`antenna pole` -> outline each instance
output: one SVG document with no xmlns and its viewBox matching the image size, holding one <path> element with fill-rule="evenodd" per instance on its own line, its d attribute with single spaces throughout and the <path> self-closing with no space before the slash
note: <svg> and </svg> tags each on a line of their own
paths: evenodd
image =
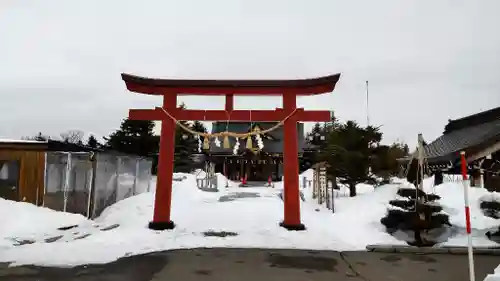
<svg viewBox="0 0 500 281">
<path fill-rule="evenodd" d="M 366 106 L 367 104 L 366 110 L 367 126 L 371 125 L 370 124 L 369 111 L 369 94 L 368 83 L 368 79 L 366 82 Z"/>
</svg>

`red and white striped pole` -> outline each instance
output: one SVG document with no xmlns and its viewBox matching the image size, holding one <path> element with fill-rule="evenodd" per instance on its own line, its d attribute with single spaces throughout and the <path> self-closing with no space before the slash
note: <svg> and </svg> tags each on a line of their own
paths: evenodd
<svg viewBox="0 0 500 281">
<path fill-rule="evenodd" d="M 475 272 L 474 267 L 473 250 L 471 230 L 470 213 L 468 189 L 469 188 L 467 172 L 467 164 L 464 150 L 460 152 L 461 164 L 461 172 L 463 180 L 464 197 L 465 203 L 465 208 L 466 228 L 468 239 L 468 249 L 469 271 L 469 275 L 470 281 L 475 281 Z"/>
</svg>

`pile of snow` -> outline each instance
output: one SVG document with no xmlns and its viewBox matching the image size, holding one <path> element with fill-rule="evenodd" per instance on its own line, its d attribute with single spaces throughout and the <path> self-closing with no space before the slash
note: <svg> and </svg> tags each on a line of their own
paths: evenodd
<svg viewBox="0 0 500 281">
<path fill-rule="evenodd" d="M 484 195 L 479 198 L 480 203 L 483 202 L 499 202 L 500 204 L 500 193 L 498 192 L 491 192 L 489 193 Z"/>
<path fill-rule="evenodd" d="M 0 262 L 13 262 L 13 265 L 32 264 L 51 266 L 74 266 L 83 264 L 111 262 L 121 257 L 163 250 L 204 247 L 285 248 L 332 250 L 342 251 L 363 250 L 370 244 L 406 245 L 387 233 L 379 221 L 386 213 L 389 200 L 394 199 L 399 185 L 393 184 L 376 187 L 362 184 L 358 185 L 358 196 L 352 197 L 340 195 L 335 197 L 335 214 L 312 199 L 312 187 L 300 188 L 306 200 L 301 203 L 301 217 L 307 231 L 288 231 L 278 225 L 283 218 L 283 202 L 279 196 L 283 191 L 281 182 L 276 183 L 274 187 L 251 187 L 239 188 L 237 183 L 231 183 L 228 188 L 219 188 L 217 192 L 204 192 L 196 187 L 197 174 L 176 174 L 173 186 L 172 218 L 176 224 L 176 229 L 169 231 L 152 231 L 146 227 L 153 215 L 154 192 L 137 195 L 118 202 L 104 210 L 101 216 L 90 222 L 78 215 L 67 214 L 33 206 L 29 204 L 0 201 L 0 213 L 13 213 L 15 217 L 2 216 L 0 238 L 3 248 L 0 252 Z M 461 232 L 465 233 L 463 214 L 463 192 L 459 184 L 448 183 L 434 188 L 436 193 L 442 196 L 441 202 L 457 230 L 457 235 L 444 245 L 466 245 Z M 474 245 L 491 245 L 495 243 L 485 239 L 483 231 L 497 224 L 494 220 L 484 217 L 477 206 L 472 205 L 472 224 L 475 234 Z M 480 197 L 487 193 L 484 189 L 471 190 L 471 201 L 477 203 Z M 206 236 L 206 232 L 223 232 L 236 232 L 235 236 L 220 237 Z M 17 240 L 32 239 L 34 243 L 15 247 L 12 237 Z M 219 186 L 225 186 L 227 179 L 218 173 Z M 79 226 L 68 230 L 57 230 L 58 227 L 75 224 Z M 49 237 L 63 237 L 48 242 Z M 308 170 L 303 176 L 310 177 Z"/>
<path fill-rule="evenodd" d="M 450 223 L 454 226 L 456 233 L 447 241 L 442 244 L 448 246 L 463 246 L 467 245 L 467 238 L 465 216 L 463 187 L 461 183 L 449 182 L 433 187 L 426 187 L 428 193 L 430 191 L 442 197 L 439 201 L 444 211 L 449 215 Z M 498 244 L 488 239 L 485 235 L 487 231 L 497 229 L 500 221 L 489 217 L 485 216 L 480 208 L 481 198 L 492 195 L 485 188 L 471 187 L 469 193 L 472 233 L 474 246 L 499 246 Z"/>
<path fill-rule="evenodd" d="M 500 265 L 495 269 L 493 274 L 488 274 L 484 280 L 485 281 L 500 281 Z"/>
<path fill-rule="evenodd" d="M 314 169 L 308 169 L 299 176 L 299 185 L 303 188 L 312 188 L 312 182 L 314 173 Z M 337 185 L 338 189 L 334 190 L 334 195 L 336 198 L 341 197 L 348 197 L 350 193 L 349 187 L 346 185 L 341 183 L 337 179 Z M 374 185 L 360 183 L 356 186 L 356 190 L 357 194 L 372 193 L 375 189 Z M 276 182 L 274 187 L 283 188 L 283 182 Z M 304 177 L 306 180 L 306 186 L 304 186 Z M 331 182 L 328 182 L 328 186 L 331 187 Z"/>
<path fill-rule="evenodd" d="M 228 179 L 223 175 L 220 173 L 216 173 L 217 179 L 217 183 L 219 188 L 228 187 L 238 187 L 240 183 L 238 182 L 232 181 Z"/>
<path fill-rule="evenodd" d="M 385 232 L 379 221 L 384 212 L 388 196 L 392 196 L 396 190 L 395 186 L 380 187 L 374 194 L 366 193 L 354 198 L 336 198 L 336 214 L 310 201 L 302 202 L 301 217 L 308 230 L 302 232 L 288 231 L 277 224 L 283 219 L 283 201 L 277 196 L 283 191 L 279 188 L 260 187 L 250 188 L 240 188 L 236 187 L 220 188 L 218 192 L 203 192 L 196 187 L 196 175 L 184 174 L 185 179 L 181 181 L 173 181 L 172 217 L 177 225 L 173 231 L 153 231 L 146 228 L 153 215 L 154 193 L 145 193 L 122 200 L 107 208 L 102 215 L 93 221 L 60 219 L 72 215 L 50 211 L 54 216 L 39 219 L 40 225 L 45 221 L 59 221 L 55 224 L 48 225 L 43 229 L 44 237 L 63 235 L 62 239 L 49 243 L 39 239 L 33 244 L 18 246 L 11 245 L 3 250 L 0 255 L 0 262 L 13 262 L 13 265 L 32 264 L 52 266 L 73 266 L 91 263 L 107 263 L 124 256 L 171 249 L 206 247 L 294 248 L 302 249 L 365 250 L 366 245 L 374 243 L 396 244 L 401 243 Z M 238 233 L 235 237 L 208 237 L 203 234 L 208 231 L 222 231 Z M 80 223 L 79 227 L 65 231 L 59 231 L 55 229 L 66 224 L 70 224 Z M 2 232 L 2 237 L 12 236 L 10 222 L 2 225 L 9 231 Z M 44 209 L 29 205 L 25 213 L 37 213 Z M 119 225 L 111 230 L 101 231 L 101 227 Z M 21 239 L 25 237 L 26 232 L 15 232 L 16 236 Z M 32 220 L 21 221 L 28 229 Z M 226 179 L 219 173 L 218 180 L 225 183 Z M 313 189 L 303 189 L 307 196 Z M 84 238 L 76 239 L 74 233 Z M 34 234 L 41 231 L 33 229 Z M 25 208 L 27 203 L 18 207 Z"/>
<path fill-rule="evenodd" d="M 182 181 L 186 179 L 187 179 L 187 174 L 183 173 L 173 173 L 173 180 L 176 181 Z"/>
<path fill-rule="evenodd" d="M 66 226 L 81 224 L 88 220 L 81 215 L 74 214 L 55 211 L 47 208 L 39 207 L 29 203 L 11 201 L 0 198 L 0 257 L 3 249 L 7 249 L 23 240 L 29 241 L 42 239 L 54 232 L 55 229 Z"/>
</svg>

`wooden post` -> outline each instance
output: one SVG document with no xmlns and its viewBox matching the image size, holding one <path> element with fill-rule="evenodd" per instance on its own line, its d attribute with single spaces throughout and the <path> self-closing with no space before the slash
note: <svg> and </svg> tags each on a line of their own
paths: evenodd
<svg viewBox="0 0 500 281">
<path fill-rule="evenodd" d="M 224 159 L 223 168 L 224 174 L 226 178 L 226 184 L 225 186 L 226 188 L 229 187 L 229 179 L 228 166 L 227 164 L 228 160 L 226 156 Z"/>
<path fill-rule="evenodd" d="M 139 171 L 140 165 L 139 167 L 141 159 L 136 158 L 135 161 L 136 162 L 135 167 L 135 173 L 133 186 L 133 190 L 132 195 L 136 195 L 137 193 L 137 187 L 139 174 L 140 170 Z"/>
<path fill-rule="evenodd" d="M 154 214 L 153 220 L 149 225 L 149 229 L 159 230 L 172 229 L 176 226 L 170 218 L 171 212 L 171 201 L 172 191 L 173 169 L 174 154 L 175 140 L 175 121 L 170 118 L 167 118 L 161 121 L 161 129 L 159 155 L 157 177 L 157 186 L 155 195 Z M 163 108 L 167 111 L 176 107 L 177 97 L 176 95 L 164 95 L 163 100 Z"/>
<path fill-rule="evenodd" d="M 434 174 L 434 186 L 435 186 L 439 185 L 443 183 L 443 172 L 441 170 L 437 170 Z"/>
<path fill-rule="evenodd" d="M 73 153 L 69 152 L 67 154 L 65 172 L 64 192 L 63 207 L 63 212 L 66 212 L 67 210 L 68 199 L 70 186 L 70 182 L 72 169 L 72 154 Z"/>
<path fill-rule="evenodd" d="M 317 182 L 317 173 L 316 168 L 313 168 L 313 189 L 312 198 L 315 199 L 317 198 L 318 194 L 317 185 L 318 187 Z"/>
<path fill-rule="evenodd" d="M 289 230 L 304 230 L 305 226 L 301 223 L 300 216 L 300 200 L 299 181 L 298 177 L 299 173 L 298 152 L 298 141 L 297 118 L 294 114 L 289 119 L 284 122 L 284 148 L 283 152 L 284 176 L 284 220 L 281 224 L 281 226 Z M 292 93 L 283 93 L 283 107 L 285 111 L 291 113 L 296 110 L 296 95 Z"/>
<path fill-rule="evenodd" d="M 114 200 L 122 200 L 117 197 L 119 193 L 120 185 L 120 172 L 122 168 L 122 157 L 118 156 L 116 158 L 116 167 L 115 174 L 114 189 L 114 193 L 115 193 L 117 198 Z"/>
<path fill-rule="evenodd" d="M 331 181 L 332 183 L 332 185 L 330 189 L 331 195 L 331 207 L 332 213 L 335 213 L 335 185 L 333 181 Z"/>
<path fill-rule="evenodd" d="M 211 163 L 207 161 L 206 163 L 205 161 L 204 171 L 205 175 L 202 181 L 202 188 L 209 188 L 209 178 L 210 172 L 209 167 L 210 169 L 209 163 Z"/>
<path fill-rule="evenodd" d="M 240 166 L 239 181 L 240 179 L 241 183 L 243 183 L 244 171 L 244 159 L 242 158 L 239 160 L 241 161 Z"/>
<path fill-rule="evenodd" d="M 321 183 L 321 170 L 319 165 L 318 163 L 317 171 L 317 175 L 318 193 L 318 204 L 321 205 L 322 205 L 324 200 L 323 197 L 323 191 L 322 187 L 323 187 Z"/>
<path fill-rule="evenodd" d="M 423 191 L 424 170 L 424 160 L 425 156 L 424 147 L 423 143 L 424 143 L 422 134 L 418 134 L 418 168 L 419 166 L 417 178 L 418 180 L 416 188 L 419 189 Z"/>
<path fill-rule="evenodd" d="M 87 218 L 90 219 L 92 218 L 94 206 L 95 186 L 95 181 L 97 162 L 95 159 L 96 157 L 95 152 L 90 152 L 89 159 L 88 181 L 87 182 L 89 194 L 88 195 L 87 213 L 86 214 Z"/>
<path fill-rule="evenodd" d="M 480 179 L 479 177 L 480 184 L 480 188 L 484 188 L 485 187 L 484 182 L 484 171 L 481 167 L 480 169 Z"/>
<path fill-rule="evenodd" d="M 324 201 L 327 208 L 330 208 L 330 200 L 329 196 L 327 178 L 326 171 L 326 167 L 324 163 L 322 163 L 322 164 L 320 167 L 320 183 L 322 187 L 322 192 L 324 196 Z"/>
<path fill-rule="evenodd" d="M 225 109 L 229 114 L 234 108 L 234 95 L 232 94 L 226 94 L 225 97 Z"/>
</svg>

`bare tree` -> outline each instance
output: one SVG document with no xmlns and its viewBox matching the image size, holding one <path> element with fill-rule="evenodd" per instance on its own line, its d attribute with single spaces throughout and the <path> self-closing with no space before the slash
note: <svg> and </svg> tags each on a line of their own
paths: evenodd
<svg viewBox="0 0 500 281">
<path fill-rule="evenodd" d="M 83 144 L 84 132 L 79 130 L 69 130 L 60 134 L 62 141 L 69 143 L 79 144 Z"/>
</svg>

